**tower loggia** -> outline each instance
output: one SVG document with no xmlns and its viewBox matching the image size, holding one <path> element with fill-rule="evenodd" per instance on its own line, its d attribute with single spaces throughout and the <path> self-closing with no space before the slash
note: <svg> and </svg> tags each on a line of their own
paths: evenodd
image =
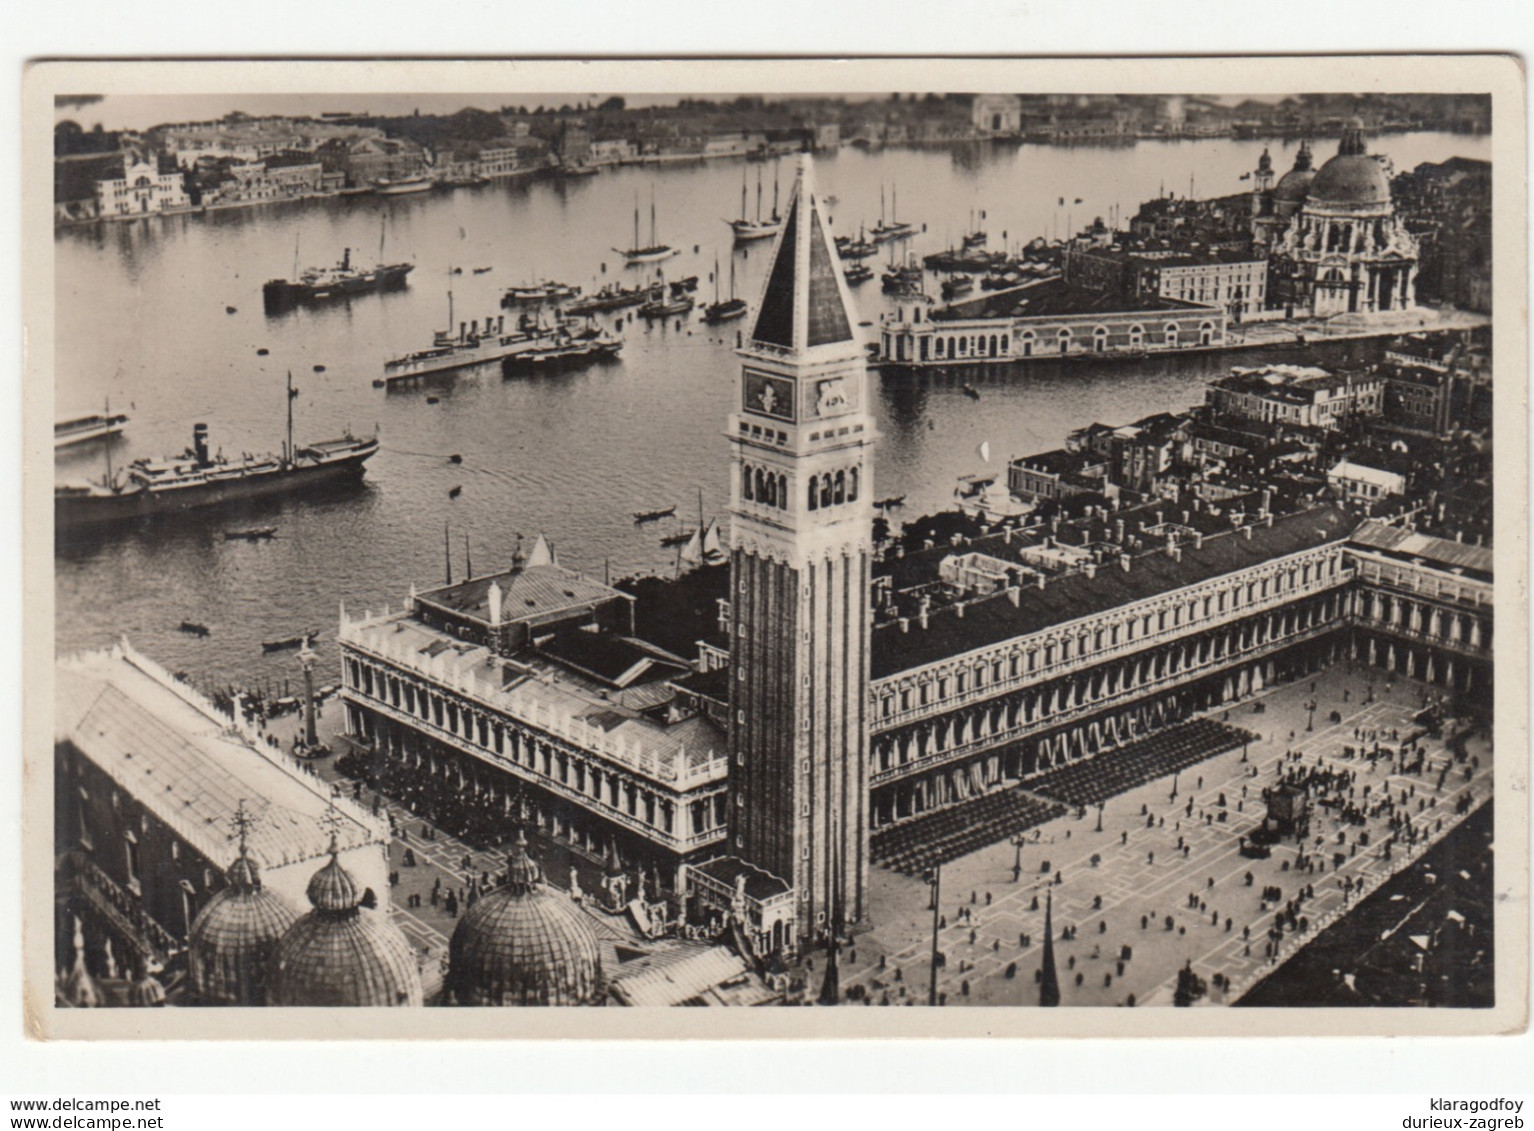
<svg viewBox="0 0 1534 1131">
<path fill-rule="evenodd" d="M 730 848 L 735 857 L 786 882 L 794 896 L 794 933 L 799 942 L 852 926 L 865 916 L 868 870 L 868 703 L 874 422 L 868 411 L 865 351 L 823 207 L 814 194 L 812 163 L 802 159 L 753 325 L 741 344 L 736 410 L 730 415 L 731 487 Z"/>
</svg>

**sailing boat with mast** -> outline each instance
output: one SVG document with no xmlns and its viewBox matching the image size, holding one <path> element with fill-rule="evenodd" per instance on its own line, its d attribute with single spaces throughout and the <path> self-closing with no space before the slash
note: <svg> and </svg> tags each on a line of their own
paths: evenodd
<svg viewBox="0 0 1534 1131">
<path fill-rule="evenodd" d="M 652 199 L 650 209 L 650 242 L 648 246 L 640 246 L 640 213 L 636 191 L 634 218 L 634 229 L 633 244 L 630 249 L 612 249 L 622 256 L 628 265 L 642 264 L 667 259 L 681 254 L 680 249 L 659 243 L 656 234 L 656 211 L 652 187 Z"/>
<path fill-rule="evenodd" d="M 307 269 L 300 274 L 298 270 L 298 246 L 295 238 L 294 279 L 272 279 L 263 284 L 263 299 L 269 313 L 307 302 L 316 302 L 361 293 L 385 290 L 404 285 L 407 275 L 415 268 L 413 263 L 384 264 L 383 259 L 386 234 L 384 226 L 385 218 L 381 218 L 378 264 L 369 270 L 352 264 L 352 248 L 345 248 L 340 262 L 332 267 Z"/>
<path fill-rule="evenodd" d="M 747 194 L 746 175 L 743 168 L 741 218 L 727 222 L 732 228 L 736 241 L 744 243 L 774 236 L 783 228 L 784 222 L 778 212 L 778 185 L 775 177 L 773 212 L 770 219 L 762 220 L 762 183 L 760 166 L 758 166 L 758 179 L 755 214 L 754 218 L 747 217 Z"/>
<path fill-rule="evenodd" d="M 742 299 L 736 297 L 735 288 L 735 262 L 732 255 L 731 264 L 729 298 L 723 301 L 719 300 L 719 262 L 716 254 L 714 274 L 715 301 L 704 309 L 704 321 L 710 325 L 722 323 L 742 317 L 747 313 L 747 303 Z"/>
<path fill-rule="evenodd" d="M 881 209 L 880 222 L 868 233 L 875 244 L 882 244 L 886 242 L 910 238 L 915 233 L 911 224 L 897 220 L 898 204 L 895 187 L 891 185 L 890 210 L 890 220 L 886 222 L 884 214 L 884 192 L 881 184 Z"/>
</svg>

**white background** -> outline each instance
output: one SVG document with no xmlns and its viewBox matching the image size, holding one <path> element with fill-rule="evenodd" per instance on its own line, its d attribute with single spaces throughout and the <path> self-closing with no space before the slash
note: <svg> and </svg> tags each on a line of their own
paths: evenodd
<svg viewBox="0 0 1534 1131">
<path fill-rule="evenodd" d="M 318 0 L 55 1 L 11 0 L 0 19 L 0 51 L 9 66 L 0 88 L 0 184 L 6 185 L 0 280 L 0 377 L 5 383 L 0 452 L 20 452 L 19 90 L 25 60 L 48 57 L 220 56 L 707 55 L 1201 54 L 1530 49 L 1530 4 L 1356 0 L 1146 0 L 1099 4 L 1076 0 L 907 0 L 853 5 L 824 0 L 689 4 L 670 2 L 412 3 L 400 0 L 323 7 Z M 19 998 L 21 666 L 18 617 L 6 616 L 7 649 L 0 653 L 0 742 L 6 772 L 0 784 L 0 1094 L 332 1092 L 938 1091 L 943 1092 L 1516 1094 L 1534 1087 L 1534 1043 L 1529 1037 L 1443 1040 L 920 1042 L 849 1044 L 356 1044 L 46 1045 L 24 1039 Z M 1253 1098 L 1226 1105 L 1198 1101 L 1097 1113 L 1088 1105 L 991 1100 L 981 1118 L 1074 1127 L 1217 1120 L 1256 1128 L 1309 1119 L 1320 1126 L 1365 1126 L 1402 1127 L 1402 1116 L 1430 1114 L 1415 1100 L 1345 1108 L 1315 1102 L 1286 1105 Z M 803 1119 L 771 1103 L 717 1100 L 696 1104 L 642 1102 L 625 1110 L 605 1106 L 598 1118 L 621 1125 L 782 1124 Z M 500 1126 L 523 1123 L 537 1111 L 575 1129 L 591 1123 L 591 1110 L 480 1101 L 474 1112 Z M 351 1109 L 352 1117 L 418 1129 L 470 1113 L 429 1102 L 406 1110 Z M 19 460 L 13 460 L 0 482 L 0 545 L 19 543 Z M 940 1124 L 974 1116 L 942 1104 L 886 1107 L 874 1118 Z M 0 554 L 0 588 L 14 612 L 22 587 L 16 556 Z M 166 1127 L 212 1126 L 203 1110 L 166 1119 Z M 823 1110 L 838 1123 L 865 1122 L 861 1105 Z M 320 1110 L 291 1104 L 295 1127 L 316 1126 Z M 332 1106 L 323 1118 L 350 1120 Z"/>
</svg>

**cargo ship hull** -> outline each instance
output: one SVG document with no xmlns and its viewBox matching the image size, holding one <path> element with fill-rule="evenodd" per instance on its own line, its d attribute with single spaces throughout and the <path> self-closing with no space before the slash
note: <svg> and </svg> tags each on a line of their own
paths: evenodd
<svg viewBox="0 0 1534 1131">
<path fill-rule="evenodd" d="M 267 308 L 277 308 L 399 288 L 405 285 L 414 264 L 400 264 L 353 276 L 314 284 L 284 280 L 272 280 L 263 285 L 263 297 Z"/>
<path fill-rule="evenodd" d="M 346 449 L 327 454 L 323 446 L 308 450 L 320 453 L 292 466 L 257 462 L 247 473 L 237 466 L 220 466 L 202 480 L 114 492 L 99 490 L 74 493 L 61 488 L 55 494 L 55 526 L 58 531 L 90 526 L 176 516 L 194 511 L 278 496 L 299 494 L 362 478 L 365 462 L 378 450 L 377 440 L 353 441 Z"/>
</svg>

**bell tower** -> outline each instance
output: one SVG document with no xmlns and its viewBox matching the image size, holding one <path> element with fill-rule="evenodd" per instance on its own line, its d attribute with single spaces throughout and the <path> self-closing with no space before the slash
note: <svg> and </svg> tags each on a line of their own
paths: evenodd
<svg viewBox="0 0 1534 1131">
<path fill-rule="evenodd" d="M 732 455 L 731 515 L 730 852 L 794 888 L 796 934 L 806 941 L 864 919 L 868 869 L 868 717 L 873 420 L 868 412 L 865 351 L 823 207 L 814 194 L 811 158 L 803 156 L 753 325 L 742 346 L 737 405 L 727 426 Z"/>
</svg>

